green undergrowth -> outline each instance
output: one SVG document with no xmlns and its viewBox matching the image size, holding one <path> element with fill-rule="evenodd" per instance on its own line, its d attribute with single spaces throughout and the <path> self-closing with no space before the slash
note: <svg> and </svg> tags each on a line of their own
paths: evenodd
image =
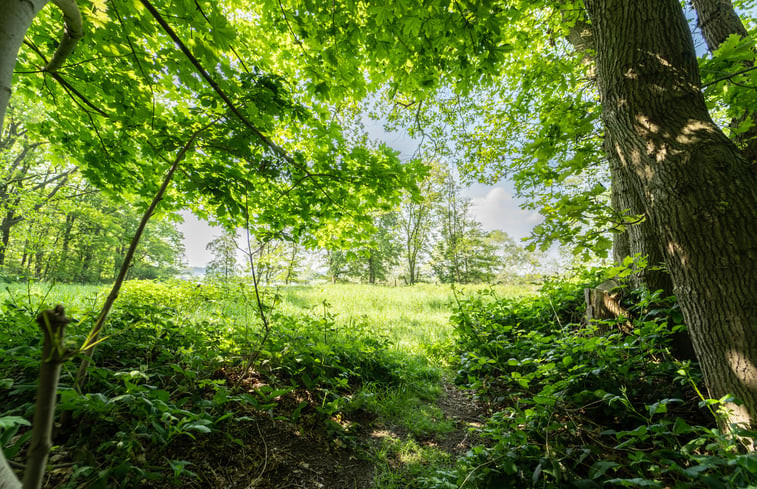
<svg viewBox="0 0 757 489">
<path fill-rule="evenodd" d="M 482 443 L 472 449 L 451 468 L 444 468 L 417 481 L 416 488 L 558 488 L 641 487 L 664 488 L 757 488 L 757 457 L 747 452 L 737 436 L 725 434 L 717 428 L 719 400 L 705 399 L 701 372 L 695 362 L 678 360 L 670 353 L 678 331 L 684 328 L 675 300 L 639 290 L 623 292 L 624 303 L 633 319 L 633 331 L 624 332 L 625 318 L 589 325 L 579 323 L 583 308 L 583 289 L 601 281 L 601 275 L 585 274 L 580 280 L 547 282 L 537 299 L 501 299 L 490 293 L 475 294 L 462 299 L 452 319 L 457 335 L 457 383 L 475 391 L 493 413 L 481 431 Z M 744 442 L 756 433 L 736 430 Z"/>
<path fill-rule="evenodd" d="M 46 487 L 76 488 L 206 486 L 199 468 L 207 453 L 250 452 L 259 441 L 260 419 L 318 437 L 330 453 L 370 459 L 374 466 L 372 487 L 380 489 L 624 487 L 681 488 L 757 488 L 757 459 L 743 449 L 752 432 L 723 433 L 716 427 L 722 400 L 706 400 L 698 364 L 672 354 L 684 328 L 675 300 L 641 290 L 621 290 L 620 297 L 631 319 L 583 324 L 583 288 L 596 285 L 607 273 L 595 271 L 546 283 L 538 294 L 515 294 L 503 289 L 456 290 L 429 286 L 398 288 L 346 285 L 268 289 L 262 296 L 269 331 L 261 321 L 253 289 L 247 283 L 129 282 L 121 294 L 96 352 L 84 393 L 71 389 L 77 361 L 66 363 L 61 380 L 59 412 L 69 414 L 73 422 L 57 427 Z M 8 288 L 0 309 L 0 439 L 7 458 L 21 464 L 27 443 L 40 356 L 40 334 L 33 320 L 40 308 L 63 302 L 73 320 L 66 335 L 72 348 L 82 343 L 105 293 L 100 288 L 47 287 Z M 486 421 L 471 434 L 468 451 L 458 458 L 444 441 L 463 426 L 441 410 L 437 401 L 447 377 L 475 395 Z M 254 472 L 264 474 L 266 460 L 261 458 Z"/>
<path fill-rule="evenodd" d="M 61 377 L 59 411 L 71 417 L 71 423 L 57 427 L 47 487 L 163 487 L 201 483 L 196 471 L 197 461 L 180 449 L 192 445 L 218 451 L 219 435 L 227 447 L 246 445 L 237 435 L 262 418 L 293 426 L 299 432 L 317 433 L 334 450 L 353 450 L 358 456 L 369 456 L 364 442 L 377 422 L 388 424 L 419 438 L 450 429 L 429 403 L 438 395 L 442 369 L 428 357 L 447 358 L 451 345 L 450 326 L 438 318 L 448 316 L 451 291 L 439 288 L 399 289 L 322 287 L 319 292 L 307 289 L 266 290 L 262 298 L 269 331 L 261 322 L 253 289 L 247 283 L 127 282 L 108 321 L 103 342 L 98 345 L 83 393 L 72 389 L 77 361 L 66 363 Z M 9 290 L 0 308 L 0 438 L 7 457 L 21 463 L 27 443 L 40 357 L 40 334 L 33 320 L 40 309 L 62 301 L 72 321 L 66 336 L 71 349 L 84 342 L 104 292 L 88 287 L 77 297 L 68 287 L 49 289 L 41 287 Z M 397 313 L 391 301 L 414 299 L 416 307 Z M 406 321 L 414 321 L 417 334 L 399 326 Z"/>
</svg>

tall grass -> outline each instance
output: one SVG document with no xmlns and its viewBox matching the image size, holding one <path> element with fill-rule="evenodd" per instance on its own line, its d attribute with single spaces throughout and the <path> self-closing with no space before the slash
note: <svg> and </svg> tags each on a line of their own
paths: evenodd
<svg viewBox="0 0 757 489">
<path fill-rule="evenodd" d="M 25 283 L 0 284 L 0 301 L 11 303 L 17 307 L 32 311 L 38 311 L 59 304 L 63 304 L 68 315 L 82 315 L 98 311 L 110 287 L 93 285 L 55 284 L 31 282 Z"/>
<path fill-rule="evenodd" d="M 359 324 L 362 330 L 388 337 L 394 348 L 408 354 L 422 354 L 434 356 L 437 347 L 450 344 L 452 340 L 449 319 L 456 298 L 487 286 L 458 286 L 455 291 L 450 285 L 421 284 L 401 287 L 390 287 L 354 284 L 324 284 L 267 288 L 262 290 L 264 307 L 285 315 L 330 316 L 337 327 L 346 331 Z M 186 281 L 151 284 L 155 294 L 146 294 L 144 284 L 134 287 L 135 282 L 126 282 L 121 295 L 131 301 L 171 300 L 169 306 L 176 308 L 180 315 L 194 321 L 203 320 L 224 323 L 230 328 L 249 328 L 256 330 L 262 327 L 258 312 L 254 289 L 243 281 L 234 281 L 202 284 Z M 32 311 L 63 303 L 70 316 L 97 314 L 110 286 L 31 283 L 26 284 L 0 284 L 0 299 Z M 492 289 L 498 296 L 520 296 L 531 292 L 525 288 L 497 286 Z"/>
</svg>

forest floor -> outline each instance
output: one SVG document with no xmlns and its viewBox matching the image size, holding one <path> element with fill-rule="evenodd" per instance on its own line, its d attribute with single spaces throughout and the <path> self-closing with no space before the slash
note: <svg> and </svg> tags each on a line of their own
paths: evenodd
<svg viewBox="0 0 757 489">
<path fill-rule="evenodd" d="M 325 434 L 321 423 L 306 430 L 287 421 L 265 417 L 250 420 L 246 429 L 224 434 L 172 445 L 163 455 L 167 458 L 186 460 L 196 476 L 183 482 L 186 488 L 327 489 L 357 489 L 378 487 L 399 487 L 407 487 L 413 476 L 413 465 L 427 465 L 423 452 L 429 449 L 451 463 L 479 441 L 476 429 L 482 425 L 487 410 L 470 395 L 444 378 L 440 395 L 427 403 L 442 416 L 436 422 L 451 425 L 451 430 L 442 432 L 431 430 L 420 435 L 399 424 L 368 413 L 358 413 L 350 419 L 340 419 L 343 425 L 358 424 L 353 443 L 346 444 L 339 438 Z M 165 488 L 165 481 L 157 481 L 146 487 Z"/>
<path fill-rule="evenodd" d="M 741 437 L 755 437 L 749 430 L 729 436 L 715 429 L 715 401 L 701 397 L 701 371 L 669 355 L 679 310 L 653 297 L 629 306 L 643 313 L 632 336 L 612 329 L 606 336 L 576 325 L 583 286 L 567 282 L 541 296 L 503 303 L 506 292 L 485 291 L 462 303 L 459 292 L 431 286 L 386 288 L 348 285 L 288 288 L 268 300 L 278 308 L 266 335 L 255 322 L 245 284 L 133 283 L 125 288 L 110 318 L 110 336 L 98 347 L 85 393 L 76 393 L 71 387 L 74 365 L 63 368 L 59 410 L 71 409 L 75 422 L 57 426 L 44 487 L 66 489 L 128 488 L 405 489 L 471 487 L 563 487 L 570 480 L 592 487 L 757 487 L 757 468 L 753 454 L 745 453 Z M 66 313 L 77 319 L 66 330 L 73 346 L 84 341 L 95 313 L 92 290 L 71 289 L 13 291 L 6 288 L 9 296 L 0 306 L 0 443 L 15 470 L 23 470 L 40 355 L 39 329 L 34 320 L 41 303 L 70 303 Z M 461 381 L 481 393 L 482 402 L 457 384 Z M 479 323 L 468 318 L 498 318 Z"/>
</svg>

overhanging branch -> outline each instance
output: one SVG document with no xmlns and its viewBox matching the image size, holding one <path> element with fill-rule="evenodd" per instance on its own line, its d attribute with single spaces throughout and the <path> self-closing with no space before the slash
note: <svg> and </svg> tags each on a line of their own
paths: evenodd
<svg viewBox="0 0 757 489">
<path fill-rule="evenodd" d="M 64 17 L 64 33 L 60 43 L 49 63 L 45 66 L 45 70 L 52 73 L 57 72 L 74 49 L 79 40 L 84 36 L 81 13 L 75 0 L 52 0 L 52 3 L 56 5 L 63 13 Z"/>
<path fill-rule="evenodd" d="M 228 107 L 256 137 L 276 154 L 291 164 L 295 164 L 293 158 L 282 148 L 273 142 L 258 129 L 241 111 L 215 81 L 208 72 L 157 10 L 148 0 L 140 0 L 140 3 L 146 8 L 172 40 L 176 43 L 181 51 L 194 66 L 198 72 L 207 82 Z"/>
</svg>

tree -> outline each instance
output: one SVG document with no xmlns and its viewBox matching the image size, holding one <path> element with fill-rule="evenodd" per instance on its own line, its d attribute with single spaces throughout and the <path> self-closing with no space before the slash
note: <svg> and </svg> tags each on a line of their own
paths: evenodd
<svg viewBox="0 0 757 489">
<path fill-rule="evenodd" d="M 79 173 L 71 172 L 55 190 L 54 196 L 39 195 L 34 192 L 17 193 L 15 198 L 13 234 L 3 249 L 5 261 L 4 274 L 9 278 L 24 277 L 61 282 L 98 283 L 115 279 L 126 255 L 128 246 L 123 237 L 133 235 L 139 224 L 141 211 L 138 204 L 130 199 L 114 199 L 95 189 Z M 172 213 L 165 213 L 157 216 L 148 223 L 142 240 L 129 269 L 129 278 L 153 279 L 171 277 L 180 271 L 183 252 L 182 236 L 175 227 L 176 216 Z M 49 171 L 47 163 L 29 166 L 30 182 L 39 171 L 45 176 Z M 6 187 L 16 189 L 15 183 Z"/>
<path fill-rule="evenodd" d="M 45 155 L 40 151 L 43 142 L 29 140 L 27 130 L 20 118 L 26 114 L 13 114 L 0 137 L 0 160 L 4 163 L 0 177 L 0 210 L 2 217 L 0 221 L 0 268 L 5 264 L 12 229 L 48 204 L 66 184 L 71 175 L 78 170 L 75 166 L 41 161 Z"/>
<path fill-rule="evenodd" d="M 349 267 L 348 253 L 344 250 L 337 248 L 326 250 L 327 270 L 328 276 L 330 277 L 331 283 L 336 283 L 342 277 L 348 274 L 348 265 Z"/>
<path fill-rule="evenodd" d="M 665 259 L 711 395 L 718 398 L 730 393 L 740 398 L 744 405 L 729 404 L 733 421 L 750 424 L 757 419 L 757 347 L 751 340 L 757 333 L 756 313 L 757 273 L 755 234 L 747 230 L 757 225 L 757 174 L 732 141 L 728 139 L 711 119 L 700 89 L 701 85 L 692 38 L 680 5 L 673 0 L 654 3 L 659 21 L 652 26 L 644 19 L 651 2 L 599 2 L 588 0 L 586 6 L 596 40 L 599 87 L 607 145 L 622 164 L 618 177 L 629 182 L 643 198 L 644 208 L 666 252 Z"/>
<path fill-rule="evenodd" d="M 489 245 L 493 247 L 499 260 L 498 273 L 497 277 L 498 281 L 507 282 L 512 282 L 519 278 L 533 276 L 539 268 L 539 261 L 545 258 L 538 252 L 529 252 L 504 231 L 500 230 L 495 230 L 488 233 L 485 239 Z"/>
<path fill-rule="evenodd" d="M 374 232 L 366 241 L 354 250 L 354 256 L 349 263 L 349 274 L 374 284 L 378 281 L 386 280 L 390 268 L 398 263 L 401 247 L 398 242 L 396 233 L 397 221 L 397 213 L 387 213 L 374 218 Z"/>
<path fill-rule="evenodd" d="M 221 235 L 212 240 L 205 248 L 212 252 L 213 257 L 206 267 L 206 275 L 227 280 L 235 276 L 237 271 L 237 245 L 235 233 L 224 231 Z"/>
<path fill-rule="evenodd" d="M 223 13 L 236 10 L 239 5 L 199 4 L 190 9 L 168 2 L 155 6 L 148 0 L 122 4 L 95 2 L 85 9 L 89 29 L 86 43 L 77 43 L 84 33 L 81 11 L 74 0 L 56 0 L 52 2 L 64 13 L 64 34 L 59 43 L 60 18 L 41 0 L 29 2 L 5 2 L 0 27 L 0 126 L 5 118 L 14 70 L 21 75 L 14 86 L 16 96 L 37 96 L 42 85 L 49 91 L 47 118 L 36 127 L 38 134 L 82 161 L 82 172 L 97 186 L 121 195 L 126 192 L 152 198 L 128 248 L 115 282 L 85 346 L 90 354 L 135 254 L 140 237 L 158 205 L 171 210 L 186 204 L 207 217 L 209 208 L 230 229 L 243 223 L 279 231 L 292 228 L 298 238 L 314 228 L 329 227 L 346 235 L 360 235 L 372 209 L 392 207 L 403 188 L 413 187 L 412 164 L 404 166 L 388 147 L 369 148 L 351 144 L 330 116 L 328 105 L 315 100 L 309 105 L 297 102 L 281 77 L 270 73 L 276 59 L 260 59 L 258 46 L 232 42 L 237 35 L 250 39 L 246 15 L 233 26 Z M 77 389 L 84 377 L 85 361 L 77 378 Z M 285 149 L 276 143 L 274 135 L 287 142 Z M 57 50 L 51 55 L 46 48 L 57 43 Z M 71 103 L 56 105 L 59 98 Z"/>
<path fill-rule="evenodd" d="M 439 226 L 439 238 L 435 246 L 432 257 L 432 267 L 437 278 L 443 283 L 457 283 L 488 282 L 492 280 L 501 262 L 495 253 L 495 247 L 488 239 L 487 233 L 483 232 L 480 224 L 470 215 L 470 202 L 461 197 L 460 188 L 451 174 L 447 174 L 436 212 Z"/>
<path fill-rule="evenodd" d="M 397 217 L 398 226 L 401 237 L 406 268 L 406 282 L 412 286 L 418 279 L 418 267 L 431 244 L 435 218 L 435 209 L 441 194 L 441 188 L 449 171 L 441 163 L 432 162 L 427 176 L 418 185 L 419 193 L 416 197 L 408 193 L 404 195 Z"/>
</svg>

